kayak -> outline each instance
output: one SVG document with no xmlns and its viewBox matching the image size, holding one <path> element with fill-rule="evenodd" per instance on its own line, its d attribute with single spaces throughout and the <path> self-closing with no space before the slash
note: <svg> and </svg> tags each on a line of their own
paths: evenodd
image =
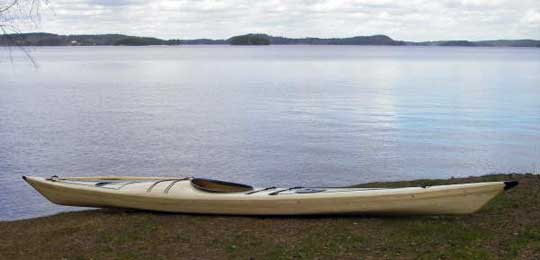
<svg viewBox="0 0 540 260">
<path fill-rule="evenodd" d="M 24 176 L 22 178 L 50 201 L 57 204 L 71 206 L 133 209 L 181 213 L 236 215 L 283 215 L 348 214 L 404 215 L 467 214 L 476 212 L 499 194 L 517 185 L 518 181 L 492 182 L 398 188 L 309 187 L 253 187 L 248 185 L 208 179 L 188 177 L 98 177 L 62 178 L 55 176 L 48 178 Z"/>
</svg>

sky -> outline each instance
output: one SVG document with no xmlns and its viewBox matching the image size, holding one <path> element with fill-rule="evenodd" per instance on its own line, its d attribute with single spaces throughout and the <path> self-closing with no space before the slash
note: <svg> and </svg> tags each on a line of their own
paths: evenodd
<svg viewBox="0 0 540 260">
<path fill-rule="evenodd" d="M 540 0 L 410 0 L 404 1 L 382 0 L 261 0 L 88 0 L 49 0 L 48 6 L 42 9 L 40 22 L 36 25 L 24 27 L 24 31 L 40 31 L 64 34 L 86 34 L 119 33 L 140 36 L 151 36 L 166 39 L 185 39 L 204 38 L 221 39 L 245 33 L 267 33 L 275 36 L 296 37 L 346 37 L 362 35 L 384 34 L 398 40 L 416 41 L 435 40 L 451 40 L 522 39 L 527 38 L 540 39 Z"/>
</svg>

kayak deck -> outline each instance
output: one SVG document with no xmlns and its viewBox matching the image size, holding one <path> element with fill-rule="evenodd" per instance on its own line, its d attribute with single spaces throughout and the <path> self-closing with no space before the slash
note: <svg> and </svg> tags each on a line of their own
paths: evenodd
<svg viewBox="0 0 540 260">
<path fill-rule="evenodd" d="M 347 192 L 373 190 L 390 189 L 388 188 L 361 188 L 339 187 L 293 187 L 289 188 L 277 187 L 267 187 L 265 188 L 248 186 L 248 185 L 222 181 L 189 177 L 175 178 L 137 179 L 136 178 L 116 179 L 107 178 L 99 179 L 59 178 L 54 176 L 45 180 L 62 183 L 107 189 L 120 190 L 130 185 L 139 184 L 147 185 L 146 192 L 152 192 L 155 187 L 162 183 L 168 183 L 165 189 L 159 190 L 164 193 L 168 193 L 174 186 L 180 182 L 190 182 L 193 187 L 202 191 L 216 193 L 229 193 L 244 192 L 245 195 L 250 195 L 258 193 L 264 193 L 267 195 L 291 194 L 289 193 L 305 194 L 323 192 L 327 193 L 338 192 Z"/>
<path fill-rule="evenodd" d="M 317 214 L 408 214 L 416 215 L 431 214 L 467 214 L 475 212 L 504 190 L 514 187 L 518 182 L 493 182 L 415 187 L 399 188 L 295 187 L 252 187 L 248 185 L 212 180 L 188 177 L 104 177 L 60 178 L 22 177 L 33 187 L 53 203 L 72 206 L 99 207 L 111 207 L 186 213 L 246 215 L 294 215 Z"/>
</svg>

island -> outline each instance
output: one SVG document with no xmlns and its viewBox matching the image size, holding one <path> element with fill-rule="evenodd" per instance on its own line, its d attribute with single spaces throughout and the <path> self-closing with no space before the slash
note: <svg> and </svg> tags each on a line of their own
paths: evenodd
<svg viewBox="0 0 540 260">
<path fill-rule="evenodd" d="M 229 44 L 234 45 L 269 45 L 272 43 L 267 35 L 261 34 L 246 34 L 248 35 L 235 36 L 231 38 L 228 40 Z"/>
</svg>

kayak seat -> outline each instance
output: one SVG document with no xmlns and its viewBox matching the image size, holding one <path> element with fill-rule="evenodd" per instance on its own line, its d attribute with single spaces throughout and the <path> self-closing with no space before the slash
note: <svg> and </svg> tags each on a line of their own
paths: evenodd
<svg viewBox="0 0 540 260">
<path fill-rule="evenodd" d="M 207 179 L 199 178 L 195 178 L 191 180 L 192 186 L 197 189 L 207 192 L 224 193 L 232 193 L 245 192 L 252 191 L 254 188 L 248 185 L 235 183 L 227 182 L 216 180 Z"/>
<path fill-rule="evenodd" d="M 99 182 L 95 183 L 96 188 L 97 187 L 100 187 L 110 184 L 114 183 L 112 182 L 102 181 L 104 182 Z"/>
</svg>

